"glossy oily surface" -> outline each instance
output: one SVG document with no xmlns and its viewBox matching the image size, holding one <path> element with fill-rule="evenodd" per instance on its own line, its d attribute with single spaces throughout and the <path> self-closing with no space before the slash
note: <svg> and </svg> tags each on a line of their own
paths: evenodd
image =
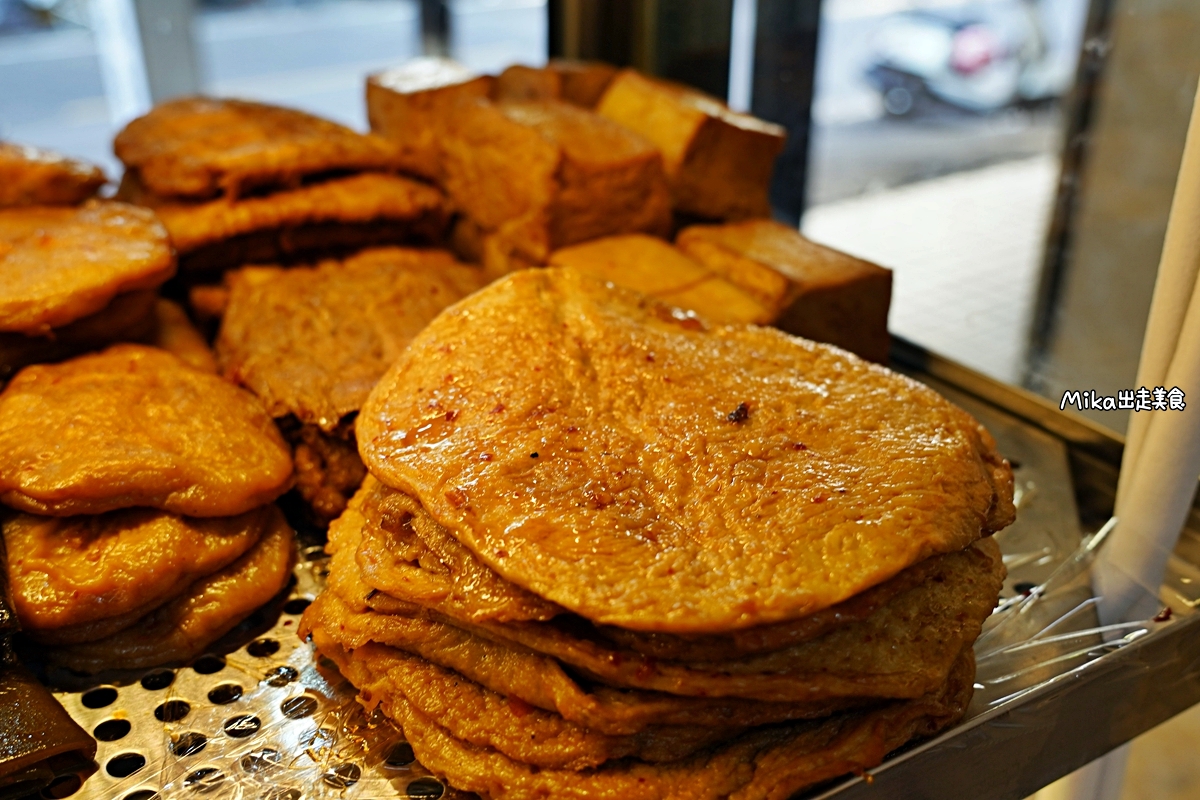
<svg viewBox="0 0 1200 800">
<path fill-rule="evenodd" d="M 102 352 L 55 365 L 29 367 L 21 371 L 0 394 L 0 450 L 7 455 L 0 463 L 0 501 L 20 510 L 58 516 L 96 513 L 136 506 L 154 507 L 184 515 L 207 517 L 240 514 L 272 500 L 289 487 L 292 469 L 290 451 L 271 419 L 251 395 L 216 376 L 196 369 L 168 352 L 138 345 L 117 345 Z"/>
<path fill-rule="evenodd" d="M 327 432 L 336 428 L 346 414 L 357 411 L 375 383 L 416 334 L 444 308 L 484 285 L 481 270 L 457 262 L 447 251 L 379 248 L 361 252 L 343 261 L 326 261 L 313 268 L 248 267 L 225 278 L 231 293 L 215 348 L 225 377 L 250 389 L 274 417 L 293 413 L 301 422 L 314 424 Z"/>
<path fill-rule="evenodd" d="M 933 554 L 957 550 L 1012 521 L 1012 472 L 978 422 L 924 386 L 838 350 L 760 327 L 705 327 L 652 301 L 563 269 L 517 272 L 446 311 L 418 336 L 372 393 L 356 423 L 363 460 L 380 481 L 414 495 L 435 518 L 501 576 L 593 621 L 639 630 L 685 633 L 719 632 L 804 616 L 843 601 Z"/>
<path fill-rule="evenodd" d="M 119 202 L 92 201 L 78 208 L 31 207 L 0 210 L 0 331 L 41 334 L 102 310 L 116 295 L 138 289 L 156 288 L 174 273 L 175 264 L 165 229 L 150 211 Z"/>
<path fill-rule="evenodd" d="M 167 101 L 127 125 L 116 137 L 113 148 L 118 158 L 137 173 L 150 191 L 163 196 L 209 197 L 221 193 L 234 197 L 253 188 L 294 185 L 304 176 L 336 170 L 390 169 L 397 164 L 394 147 L 378 137 L 360 134 L 342 125 L 296 110 L 254 102 L 193 97 Z"/>
<path fill-rule="evenodd" d="M 180 598 L 159 608 L 130 627 L 106 639 L 50 650 L 47 657 L 54 663 L 83 673 L 94 673 L 113 668 L 139 669 L 193 658 L 282 590 L 289 580 L 295 556 L 294 534 L 276 507 L 268 506 L 264 536 L 250 551 L 223 569 L 194 582 Z"/>
<path fill-rule="evenodd" d="M 92 197 L 105 182 L 105 176 L 99 167 L 89 163 L 65 157 L 53 152 L 33 147 L 0 141 L 0 207 L 39 205 L 74 205 Z"/>
<path fill-rule="evenodd" d="M 330 537 L 353 551 L 364 582 L 393 597 L 440 610 L 452 617 L 475 622 L 490 620 L 501 621 L 548 620 L 562 613 L 563 609 L 501 578 L 432 519 L 411 497 L 387 488 L 370 477 L 364 485 L 357 515 L 351 513 L 336 523 L 336 534 L 331 528 Z"/>
<path fill-rule="evenodd" d="M 4 521 L 3 533 L 12 598 L 23 629 L 35 637 L 63 640 L 65 629 L 135 613 L 129 623 L 184 591 L 196 578 L 215 572 L 240 557 L 258 541 L 269 518 L 267 506 L 232 518 L 192 519 L 150 509 L 129 509 L 96 516 L 52 517 L 18 514 Z"/>
</svg>

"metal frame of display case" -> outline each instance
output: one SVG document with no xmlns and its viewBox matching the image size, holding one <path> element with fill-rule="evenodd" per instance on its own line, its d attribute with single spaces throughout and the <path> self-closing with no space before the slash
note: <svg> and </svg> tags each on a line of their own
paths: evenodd
<svg viewBox="0 0 1200 800">
<path fill-rule="evenodd" d="M 974 716 L 939 737 L 897 754 L 864 776 L 844 780 L 802 795 L 813 800 L 1019 800 L 1200 702 L 1200 619 L 1187 600 L 1172 621 L 1119 648 L 1098 647 L 1104 654 Z M 899 339 L 893 347 L 893 366 L 932 386 L 967 394 L 1026 425 L 1051 435 L 1066 444 L 1076 503 L 1085 529 L 1110 516 L 1124 441 L 1092 422 L 1065 413 L 1040 397 L 996 381 Z M 1200 514 L 1195 504 L 1175 552 L 1171 569 L 1176 573 L 1200 569 Z"/>
</svg>

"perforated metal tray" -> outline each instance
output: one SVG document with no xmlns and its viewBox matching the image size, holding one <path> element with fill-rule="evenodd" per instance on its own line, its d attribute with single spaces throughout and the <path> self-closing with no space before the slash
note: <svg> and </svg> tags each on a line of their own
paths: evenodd
<svg viewBox="0 0 1200 800">
<path fill-rule="evenodd" d="M 75 720 L 98 739 L 98 771 L 80 787 L 62 784 L 52 794 L 91 800 L 144 800 L 178 798 L 222 800 L 299 800 L 303 798 L 434 798 L 455 796 L 417 763 L 401 732 L 379 714 L 368 719 L 356 701 L 354 691 L 330 665 L 314 663 L 311 646 L 296 637 L 300 614 L 320 589 L 327 566 L 319 547 L 307 548 L 297 566 L 295 584 L 273 623 L 269 619 L 255 638 L 232 652 L 205 655 L 183 668 L 153 670 L 54 693 Z"/>
</svg>

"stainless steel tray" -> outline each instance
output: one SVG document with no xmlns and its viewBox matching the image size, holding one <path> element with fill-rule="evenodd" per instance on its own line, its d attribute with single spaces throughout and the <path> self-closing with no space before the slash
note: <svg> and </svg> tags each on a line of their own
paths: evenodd
<svg viewBox="0 0 1200 800">
<path fill-rule="evenodd" d="M 941 736 L 894 755 L 867 775 L 804 794 L 806 798 L 849 800 L 1019 800 L 1200 701 L 1200 614 L 1194 614 L 1200 595 L 1200 516 L 1195 505 L 1168 569 L 1161 598 L 1173 610 L 1168 619 L 1127 626 L 1106 636 L 1095 632 L 1085 573 L 1059 595 L 1060 606 L 1046 615 L 1061 623 L 1039 639 L 1042 644 L 989 669 L 981 660 L 976 696 L 966 720 Z M 1065 414 L 1040 397 L 999 383 L 902 341 L 893 348 L 894 366 L 932 386 L 977 415 L 995 433 L 1004 453 L 1021 463 L 1015 471 L 1019 491 L 1050 489 L 1020 510 L 1014 530 L 999 535 L 1007 559 L 1028 557 L 1037 547 L 1038 531 L 1027 529 L 1032 517 L 1045 535 L 1046 559 L 1033 574 L 1047 577 L 1063 556 L 1055 549 L 1075 535 L 1095 532 L 1111 517 L 1123 440 L 1084 419 Z M 1038 463 L 1021 462 L 1023 447 L 1041 452 Z M 1029 561 L 1011 570 L 1024 575 Z M 1057 467 L 1051 454 L 1056 449 L 1062 454 Z"/>
<path fill-rule="evenodd" d="M 401 733 L 383 718 L 364 719 L 350 688 L 328 665 L 313 663 L 311 649 L 294 635 L 300 610 L 320 587 L 325 567 L 318 550 L 307 550 L 289 601 L 234 648 L 176 670 L 159 670 L 66 689 L 56 693 L 73 717 L 99 738 L 99 772 L 74 792 L 73 797 L 121 800 L 168 798 L 259 799 L 445 797 L 456 795 L 415 763 Z M 1200 584 L 1200 514 L 1194 513 L 1172 561 L 1164 595 L 1175 612 L 1168 621 L 1097 632 L 1085 579 L 1070 581 L 1038 606 L 1032 645 L 1012 647 L 995 630 L 984 634 L 976 697 L 966 720 L 946 734 L 895 754 L 869 774 L 820 787 L 802 796 L 843 800 L 1017 800 L 1200 701 L 1200 614 L 1192 614 Z M 1123 442 L 1099 427 L 1062 413 L 1047 402 L 899 341 L 893 351 L 894 366 L 936 388 L 980 418 L 996 437 L 1004 454 L 1014 461 L 1020 511 L 1017 524 L 998 536 L 1011 573 L 1003 592 L 1011 610 L 1032 586 L 1046 581 L 1110 515 Z M 61 786 L 60 797 L 76 787 Z"/>
</svg>

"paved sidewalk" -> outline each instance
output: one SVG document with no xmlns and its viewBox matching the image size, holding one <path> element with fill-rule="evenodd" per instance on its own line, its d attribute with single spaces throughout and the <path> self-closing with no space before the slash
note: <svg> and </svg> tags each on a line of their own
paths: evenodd
<svg viewBox="0 0 1200 800">
<path fill-rule="evenodd" d="M 1047 226 L 1058 173 L 1057 159 L 1048 155 L 957 174 L 813 208 L 804 216 L 803 232 L 814 239 L 896 270 L 890 329 L 941 354 L 1009 383 L 1020 382 Z M 1139 737 L 1133 744 L 1121 800 L 1195 800 L 1200 797 L 1200 705 Z M 1061 782 L 1043 790 L 1028 800 L 1077 800 Z"/>
<path fill-rule="evenodd" d="M 1022 377 L 1028 332 L 1058 172 L 1057 157 L 1039 156 L 900 187 L 809 209 L 804 218 L 802 229 L 809 237 L 896 270 L 890 326 L 893 331 L 938 353 L 1004 381 L 1017 384 Z"/>
</svg>

